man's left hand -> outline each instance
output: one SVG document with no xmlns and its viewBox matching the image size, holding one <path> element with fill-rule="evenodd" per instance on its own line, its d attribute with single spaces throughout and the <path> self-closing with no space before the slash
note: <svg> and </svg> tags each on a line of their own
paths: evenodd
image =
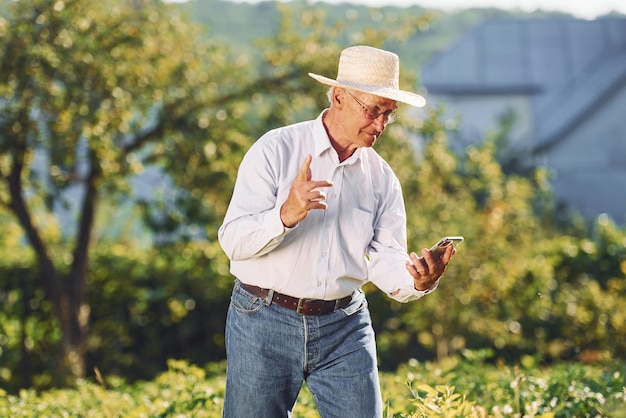
<svg viewBox="0 0 626 418">
<path fill-rule="evenodd" d="M 421 251 L 422 257 L 420 257 L 414 252 L 409 253 L 410 261 L 406 261 L 406 267 L 413 278 L 415 289 L 421 291 L 427 290 L 431 288 L 443 274 L 452 257 L 456 251 L 454 247 L 450 244 L 439 258 L 435 257 L 428 249 L 424 248 Z"/>
</svg>

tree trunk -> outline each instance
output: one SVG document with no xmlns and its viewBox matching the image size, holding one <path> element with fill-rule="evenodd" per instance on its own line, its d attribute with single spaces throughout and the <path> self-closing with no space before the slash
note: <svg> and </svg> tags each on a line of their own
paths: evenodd
<svg viewBox="0 0 626 418">
<path fill-rule="evenodd" d="M 62 369 L 64 376 L 65 384 L 72 384 L 75 379 L 84 377 L 86 374 L 86 334 L 88 315 L 83 315 L 86 310 L 82 302 L 72 297 L 69 292 L 65 292 L 61 295 L 60 304 L 60 313 L 59 318 L 62 330 L 62 337 L 61 341 L 60 352 L 62 363 Z"/>
<path fill-rule="evenodd" d="M 58 360 L 53 372 L 55 386 L 65 386 L 72 385 L 77 378 L 85 377 L 86 336 L 80 320 L 81 302 L 72 297 L 68 289 L 69 277 L 64 280 L 54 269 L 42 269 L 40 276 L 41 284 L 45 287 L 54 288 L 57 295 L 56 300 L 52 300 L 55 313 L 61 329 L 61 339 L 58 348 Z"/>
<path fill-rule="evenodd" d="M 97 162 L 91 160 L 91 168 L 85 180 L 85 193 L 81 207 L 78 229 L 74 251 L 72 267 L 67 279 L 67 291 L 61 301 L 62 305 L 67 312 L 64 319 L 65 323 L 63 327 L 64 335 L 62 346 L 65 363 L 69 366 L 73 377 L 82 377 L 86 376 L 86 361 L 87 349 L 86 338 L 89 324 L 90 308 L 86 300 L 86 277 L 88 269 L 89 251 L 95 216 L 95 210 L 97 199 L 97 193 L 96 182 L 98 177 Z"/>
<path fill-rule="evenodd" d="M 29 243 L 37 258 L 39 270 L 39 285 L 43 288 L 46 299 L 51 302 L 60 325 L 62 334 L 59 349 L 59 359 L 53 372 L 54 383 L 58 386 L 71 385 L 76 378 L 84 377 L 86 373 L 86 336 L 89 319 L 89 308 L 85 301 L 85 288 L 90 238 L 93 225 L 97 192 L 95 187 L 97 172 L 92 167 L 85 181 L 85 193 L 82 204 L 71 272 L 64 277 L 58 272 L 48 253 L 48 249 L 32 219 L 28 205 L 24 198 L 22 179 L 26 140 L 16 136 L 16 146 L 12 155 L 12 164 L 10 173 L 6 178 L 11 198 L 9 206 L 21 225 Z"/>
<path fill-rule="evenodd" d="M 433 324 L 432 329 L 433 334 L 435 338 L 436 350 L 437 360 L 440 361 L 448 356 L 449 352 L 448 341 L 445 335 L 442 322 L 440 321 Z"/>
</svg>

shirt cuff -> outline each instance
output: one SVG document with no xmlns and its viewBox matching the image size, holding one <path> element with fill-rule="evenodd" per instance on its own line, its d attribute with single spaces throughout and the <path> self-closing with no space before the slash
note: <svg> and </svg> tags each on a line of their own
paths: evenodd
<svg viewBox="0 0 626 418">
<path fill-rule="evenodd" d="M 408 286 L 398 289 L 397 293 L 388 295 L 398 302 L 405 303 L 410 302 L 419 299 L 428 294 L 433 292 L 437 288 L 439 283 L 439 278 L 431 287 L 425 290 L 418 290 L 413 286 Z"/>
</svg>

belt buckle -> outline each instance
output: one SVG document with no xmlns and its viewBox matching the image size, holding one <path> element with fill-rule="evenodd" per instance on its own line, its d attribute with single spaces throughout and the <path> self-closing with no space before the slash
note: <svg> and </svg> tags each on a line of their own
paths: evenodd
<svg viewBox="0 0 626 418">
<path fill-rule="evenodd" d="M 317 299 L 313 299 L 301 298 L 298 301 L 298 303 L 296 309 L 296 313 L 301 315 L 305 315 L 306 314 L 302 313 L 302 309 L 304 308 L 304 303 L 317 301 Z"/>
<path fill-rule="evenodd" d="M 303 315 L 301 311 L 303 307 L 303 305 L 306 301 L 306 299 L 302 298 L 301 297 L 298 301 L 298 303 L 296 309 L 296 313 L 300 315 Z"/>
</svg>

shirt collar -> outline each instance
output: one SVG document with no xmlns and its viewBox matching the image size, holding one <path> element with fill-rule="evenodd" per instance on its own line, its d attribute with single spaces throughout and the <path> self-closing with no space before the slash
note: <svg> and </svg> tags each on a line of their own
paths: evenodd
<svg viewBox="0 0 626 418">
<path fill-rule="evenodd" d="M 323 116 L 327 109 L 323 110 L 315 121 L 313 131 L 314 129 L 314 141 L 315 155 L 318 156 L 328 149 L 332 148 L 329 137 L 323 124 Z"/>
<path fill-rule="evenodd" d="M 319 156 L 327 150 L 331 150 L 336 157 L 336 153 L 332 147 L 330 140 L 322 121 L 324 113 L 329 109 L 324 109 L 320 114 L 315 120 L 313 131 L 315 155 Z M 351 164 L 359 160 L 363 151 L 361 148 L 358 148 L 352 156 L 342 163 L 345 164 Z"/>
</svg>

